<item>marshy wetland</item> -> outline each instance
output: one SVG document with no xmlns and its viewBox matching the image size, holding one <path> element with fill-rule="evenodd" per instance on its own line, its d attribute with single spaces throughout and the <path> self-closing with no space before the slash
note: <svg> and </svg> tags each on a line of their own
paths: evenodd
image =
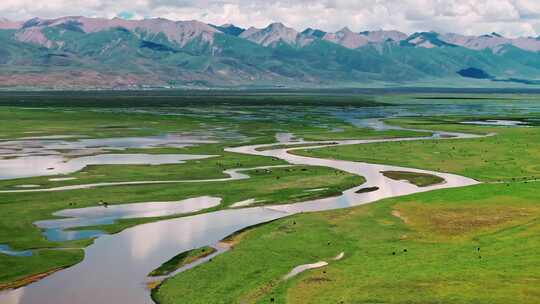
<svg viewBox="0 0 540 304">
<path fill-rule="evenodd" d="M 66 93 L 0 95 L 0 206 L 2 213 L 0 228 L 0 303 L 350 303 L 367 302 L 406 303 L 444 302 L 467 303 L 534 303 L 540 301 L 540 265 L 538 261 L 540 218 L 540 195 L 537 190 L 540 177 L 540 97 L 532 94 L 383 94 L 379 95 L 266 93 L 214 96 L 155 95 L 132 98 L 119 94 L 90 96 L 85 94 L 72 98 Z"/>
</svg>

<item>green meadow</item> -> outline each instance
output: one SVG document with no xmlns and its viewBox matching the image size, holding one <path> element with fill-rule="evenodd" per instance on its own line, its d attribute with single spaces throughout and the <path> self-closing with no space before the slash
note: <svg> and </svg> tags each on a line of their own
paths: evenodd
<svg viewBox="0 0 540 304">
<path fill-rule="evenodd" d="M 471 103 L 481 109 L 506 105 L 530 105 L 540 101 L 535 95 L 469 94 L 387 94 L 380 96 L 357 96 L 353 94 L 286 93 L 278 94 L 259 92 L 241 94 L 222 92 L 195 92 L 191 93 L 145 92 L 137 97 L 128 92 L 87 93 L 0 93 L 0 140 L 4 141 L 33 136 L 74 135 L 69 139 L 156 136 L 170 133 L 204 138 L 215 142 L 186 147 L 114 150 L 109 153 L 202 154 L 214 157 L 165 165 L 92 165 L 72 174 L 0 180 L 0 191 L 21 189 L 19 185 L 38 185 L 43 188 L 107 182 L 197 180 L 226 178 L 225 169 L 248 169 L 249 179 L 211 182 L 114 186 L 53 192 L 0 193 L 0 242 L 16 250 L 34 250 L 31 257 L 17 257 L 0 254 L 0 289 L 24 285 L 32 277 L 73 265 L 84 258 L 83 248 L 91 244 L 93 239 L 63 242 L 49 242 L 33 222 L 54 218 L 53 213 L 62 209 L 96 206 L 103 200 L 110 204 L 174 201 L 201 196 L 221 197 L 223 203 L 200 213 L 225 209 L 237 202 L 255 198 L 257 205 L 291 203 L 339 195 L 342 191 L 363 184 L 365 178 L 325 167 L 295 166 L 258 170 L 254 167 L 288 165 L 279 159 L 224 152 L 224 148 L 255 144 L 275 144 L 274 148 L 305 147 L 292 153 L 314 157 L 394 165 L 458 174 L 479 180 L 482 184 L 461 188 L 439 190 L 389 199 L 349 209 L 300 214 L 243 230 L 226 239 L 233 249 L 207 262 L 166 280 L 152 290 L 152 298 L 159 304 L 178 303 L 458 303 L 499 304 L 540 302 L 540 264 L 538 256 L 540 245 L 540 131 L 538 113 L 456 114 L 421 112 L 431 106 L 466 107 Z M 362 118 L 363 111 L 372 111 L 367 117 L 403 111 L 390 108 L 412 105 L 422 107 L 420 116 L 385 119 L 386 123 L 412 129 L 463 132 L 490 136 L 468 139 L 450 138 L 340 146 L 312 149 L 309 143 L 288 144 L 276 143 L 275 133 L 290 133 L 305 140 L 321 141 L 429 136 L 432 132 L 400 130 L 377 131 L 358 126 L 331 111 L 345 112 L 361 109 L 352 119 Z M 154 274 L 166 274 L 213 251 L 204 247 L 183 253 L 164 263 Z M 100 230 L 112 234 L 137 225 L 174 218 L 174 216 L 120 220 L 111 225 L 79 228 Z M 435 176 L 400 172 L 386 172 L 388 177 L 424 186 L 441 183 Z M 528 127 L 507 127 L 464 125 L 463 120 L 507 119 L 529 121 Z M 327 266 L 306 271 L 286 280 L 284 276 L 295 267 L 321 261 L 329 262 Z M 51 182 L 50 178 L 75 178 Z M 342 252 L 343 259 L 334 260 Z M 377 112 L 384 107 L 388 112 Z"/>
<path fill-rule="evenodd" d="M 540 299 L 540 268 L 537 249 L 540 245 L 540 195 L 535 184 L 516 183 L 509 187 L 502 185 L 480 185 L 461 189 L 443 190 L 384 201 L 352 209 L 312 214 L 303 214 L 274 222 L 247 232 L 233 250 L 215 258 L 210 262 L 180 274 L 167 281 L 153 294 L 158 303 L 435 303 L 537 303 Z M 319 269 L 311 270 L 285 281 L 283 277 L 296 266 L 326 260 L 330 265 Z M 342 260 L 332 261 L 341 251 L 345 254 Z"/>
<path fill-rule="evenodd" d="M 388 122 L 410 128 L 473 133 L 474 134 L 494 134 L 483 138 L 428 140 L 404 142 L 380 143 L 334 147 L 313 150 L 295 151 L 294 153 L 316 157 L 341 159 L 355 161 L 396 165 L 458 174 L 488 182 L 524 180 L 540 178 L 540 127 L 532 125 L 528 127 L 500 127 L 463 125 L 458 122 L 479 119 L 470 117 L 444 117 L 440 118 L 406 119 L 393 119 Z"/>
<path fill-rule="evenodd" d="M 161 107 L 146 106 L 135 111 L 125 108 L 134 104 L 132 100 L 111 109 L 105 106 L 109 99 L 96 101 L 100 107 L 87 107 L 83 104 L 69 103 L 56 95 L 51 99 L 40 97 L 35 101 L 32 96 L 25 96 L 30 107 L 5 106 L 0 113 L 0 139 L 11 140 L 24 137 L 66 135 L 84 138 L 100 138 L 142 136 L 153 136 L 169 133 L 193 135 L 203 135 L 217 142 L 182 148 L 166 148 L 114 150 L 109 153 L 188 154 L 201 154 L 215 156 L 207 159 L 188 161 L 182 164 L 160 165 L 101 165 L 89 166 L 73 174 L 13 179 L 0 181 L 0 190 L 17 190 L 16 185 L 37 184 L 45 188 L 94 183 L 131 181 L 220 179 L 228 177 L 223 171 L 229 169 L 247 169 L 262 166 L 276 166 L 287 164 L 277 159 L 224 152 L 225 147 L 259 143 L 273 143 L 275 132 L 294 132 L 301 130 L 315 133 L 347 124 L 331 117 L 322 117 L 314 121 L 309 120 L 293 121 L 277 126 L 272 124 L 272 120 L 255 108 L 242 111 L 256 118 L 240 122 L 230 114 L 231 110 L 226 106 L 215 108 L 195 106 L 191 103 L 163 111 Z M 19 284 L 29 277 L 75 264 L 83 258 L 82 248 L 91 244 L 92 240 L 61 242 L 48 242 L 33 222 L 53 218 L 52 213 L 63 209 L 96 206 L 103 200 L 111 204 L 133 203 L 155 201 L 176 201 L 193 197 L 209 195 L 223 198 L 220 206 L 202 211 L 207 212 L 227 208 L 233 203 L 254 198 L 262 204 L 274 204 L 295 202 L 340 194 L 344 190 L 362 184 L 364 178 L 322 167 L 292 166 L 294 167 L 246 171 L 251 179 L 217 182 L 165 184 L 106 187 L 54 192 L 20 193 L 2 193 L 0 203 L 3 217 L 0 223 L 0 244 L 6 244 L 15 250 L 33 249 L 34 254 L 30 257 L 17 257 L 0 254 L 0 289 Z M 135 225 L 169 218 L 170 217 L 121 220 L 112 225 L 83 228 L 88 229 L 99 229 L 109 233 L 115 233 Z M 365 129 L 356 129 L 354 136 L 372 136 L 372 131 Z M 297 102 L 304 103 L 304 98 L 292 96 L 292 101 L 283 102 L 285 107 Z M 236 100 L 227 99 L 225 103 L 243 103 L 247 99 L 243 97 Z M 71 180 L 51 181 L 50 178 L 76 178 Z M 269 101 L 263 98 L 262 107 Z M 300 116 L 304 117 L 303 110 L 298 110 Z M 59 248 L 69 248 L 73 250 L 55 250 Z M 323 188 L 323 191 L 305 191 Z M 318 125 L 324 120 L 324 128 Z M 207 113 L 222 113 L 213 116 Z M 352 136 L 350 130 L 346 136 Z"/>
<path fill-rule="evenodd" d="M 385 200 L 364 206 L 328 212 L 297 215 L 246 231 L 233 249 L 210 262 L 180 274 L 164 282 L 153 294 L 157 303 L 324 303 L 535 303 L 540 301 L 540 265 L 537 252 L 540 245 L 540 195 L 538 182 L 531 180 L 540 176 L 538 165 L 540 127 L 482 127 L 456 124 L 465 118 L 436 118 L 392 120 L 396 124 L 409 127 L 485 134 L 496 132 L 495 136 L 476 139 L 447 139 L 443 140 L 344 146 L 309 150 L 297 150 L 293 153 L 318 157 L 391 164 L 456 173 L 486 181 L 487 183 L 464 188 L 440 190 Z M 287 280 L 282 278 L 296 266 L 325 260 L 329 266 L 307 271 Z M 344 259 L 332 260 L 342 251 Z"/>
<path fill-rule="evenodd" d="M 336 195 L 345 190 L 363 183 L 362 177 L 346 174 L 336 174 L 334 170 L 321 167 L 312 167 L 296 166 L 289 168 L 278 168 L 267 171 L 260 170 L 248 172 L 252 179 L 223 182 L 193 183 L 172 185 L 168 184 L 106 187 L 100 188 L 53 192 L 21 193 L 3 193 L 0 207 L 4 215 L 0 224 L 0 243 L 9 245 L 15 249 L 42 249 L 64 247 L 79 247 L 88 245 L 90 241 L 60 242 L 50 242 L 44 239 L 40 230 L 31 223 L 36 221 L 53 218 L 52 213 L 64 209 L 97 206 L 101 200 L 113 204 L 159 201 L 173 201 L 206 195 L 223 198 L 220 206 L 204 211 L 213 211 L 229 207 L 233 203 L 253 198 L 266 204 L 286 203 Z M 26 275 L 38 273 L 45 267 L 35 268 L 36 264 L 42 265 L 42 259 L 50 259 L 49 255 L 34 255 L 30 257 L 12 257 L 0 254 L 0 267 L 9 270 L 0 274 L 0 282 L 7 282 L 21 277 L 21 273 Z M 147 222 L 166 219 L 164 218 L 144 218 L 119 221 L 115 224 L 101 227 L 87 227 L 91 229 L 99 228 L 112 233 L 120 231 L 131 226 Z M 81 254 L 74 251 L 54 251 L 55 255 L 62 256 L 57 266 L 65 265 L 66 256 L 76 255 L 79 259 Z M 311 192 L 305 190 L 327 188 L 323 191 Z M 270 159 L 268 164 L 273 164 Z"/>
</svg>

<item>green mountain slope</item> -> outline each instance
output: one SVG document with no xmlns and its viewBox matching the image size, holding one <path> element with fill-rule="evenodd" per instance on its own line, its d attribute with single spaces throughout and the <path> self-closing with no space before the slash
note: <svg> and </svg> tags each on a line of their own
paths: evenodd
<svg viewBox="0 0 540 304">
<path fill-rule="evenodd" d="M 377 83 L 404 84 L 442 79 L 459 82 L 468 81 L 456 72 L 472 68 L 480 70 L 498 79 L 511 82 L 515 79 L 525 80 L 531 83 L 540 78 L 540 52 L 527 51 L 511 45 L 506 45 L 496 50 L 489 49 L 475 50 L 440 42 L 435 34 L 427 33 L 415 34 L 400 42 L 388 41 L 368 44 L 357 49 L 352 49 L 312 36 L 307 40 L 299 32 L 297 41 L 307 41 L 303 43 L 288 44 L 283 39 L 267 47 L 242 38 L 235 34 L 219 32 L 220 26 L 208 39 L 208 33 L 194 30 L 184 33 L 173 32 L 175 39 L 170 38 L 172 34 L 164 29 L 162 33 L 146 24 L 147 28 L 114 26 L 92 31 L 85 30 L 84 24 L 71 20 L 63 22 L 28 21 L 20 30 L 0 30 L 0 87 L 27 87 L 58 88 L 78 87 L 101 88 L 135 88 L 147 86 L 198 87 L 225 86 L 349 86 Z M 167 25 L 167 21 L 159 20 L 159 26 Z M 419 47 L 427 41 L 430 47 Z"/>
</svg>

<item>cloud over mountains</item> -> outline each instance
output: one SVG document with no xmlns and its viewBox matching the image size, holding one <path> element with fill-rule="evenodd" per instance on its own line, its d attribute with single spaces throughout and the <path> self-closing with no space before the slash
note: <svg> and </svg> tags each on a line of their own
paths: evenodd
<svg viewBox="0 0 540 304">
<path fill-rule="evenodd" d="M 297 0 L 273 1 L 251 0 L 92 0 L 51 0 L 45 1 L 23 0 L 2 0 L 0 4 L 0 17 L 16 20 L 25 20 L 35 16 L 47 17 L 51 18 L 69 15 L 80 15 L 111 18 L 116 16 L 139 19 L 161 17 L 177 20 L 190 20 L 194 19 L 213 24 L 233 23 L 240 26 L 247 26 L 263 27 L 270 23 L 279 21 L 298 29 L 313 27 L 329 31 L 336 31 L 346 26 L 353 31 L 385 29 L 397 29 L 410 33 L 421 31 L 434 30 L 440 32 L 452 32 L 473 35 L 496 32 L 509 36 L 540 36 L 540 1 L 536 0 L 353 0 Z"/>
</svg>

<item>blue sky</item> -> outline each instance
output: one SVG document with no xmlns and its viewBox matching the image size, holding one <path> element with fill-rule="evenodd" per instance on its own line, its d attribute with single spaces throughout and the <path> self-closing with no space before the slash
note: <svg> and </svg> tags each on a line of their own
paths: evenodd
<svg viewBox="0 0 540 304">
<path fill-rule="evenodd" d="M 0 17 L 18 20 L 24 20 L 35 16 L 49 18 L 71 15 L 82 15 L 90 17 L 111 17 L 120 16 L 133 19 L 161 17 L 177 20 L 190 20 L 194 19 L 214 24 L 233 23 L 244 27 L 251 26 L 263 27 L 272 22 L 278 21 L 300 30 L 310 26 L 329 31 L 334 31 L 346 26 L 355 31 L 382 29 L 397 29 L 408 33 L 429 30 L 470 34 L 480 34 L 497 32 L 510 36 L 540 36 L 540 0 L 324 0 L 268 1 L 256 0 L 252 1 L 238 0 L 52 0 L 38 1 L 34 0 L 0 0 Z"/>
</svg>

